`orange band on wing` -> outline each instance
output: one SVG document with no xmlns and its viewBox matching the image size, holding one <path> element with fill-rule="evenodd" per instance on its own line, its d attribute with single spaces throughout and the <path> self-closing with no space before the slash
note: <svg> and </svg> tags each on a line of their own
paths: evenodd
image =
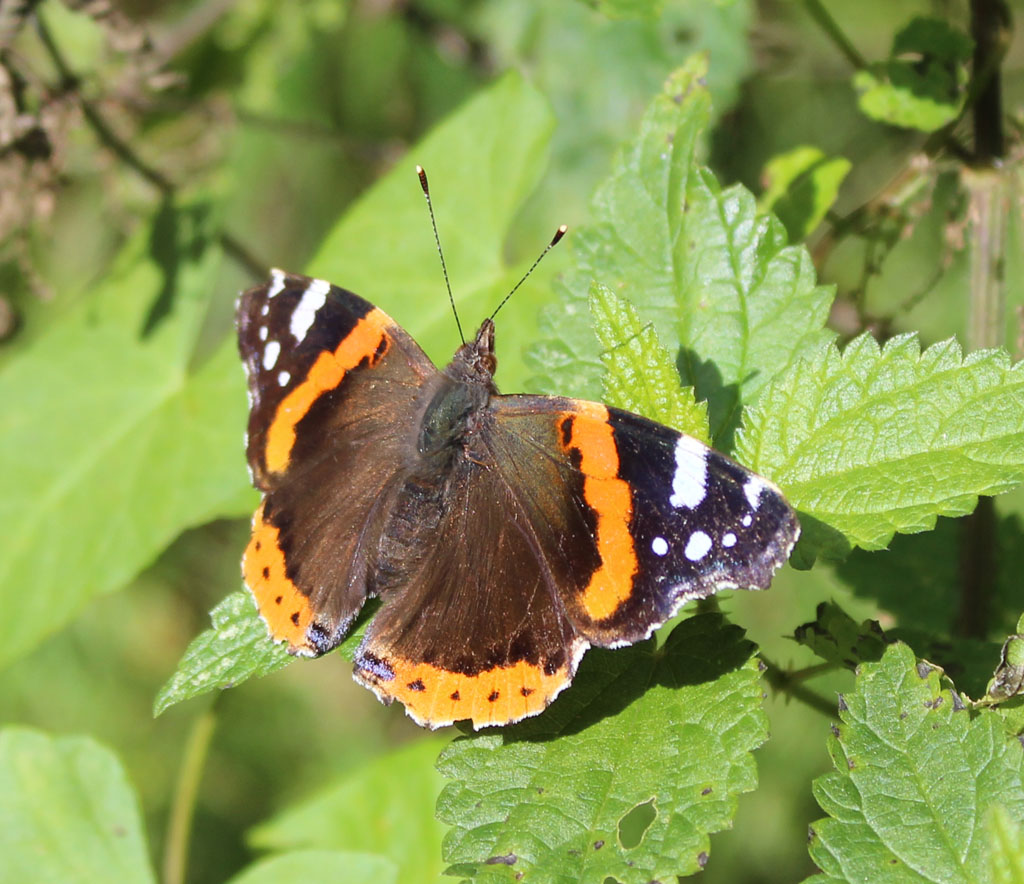
<svg viewBox="0 0 1024 884">
<path fill-rule="evenodd" d="M 596 403 L 579 401 L 573 403 L 574 411 L 567 414 L 572 423 L 568 440 L 562 442 L 565 450 L 576 449 L 580 455 L 579 469 L 584 475 L 584 499 L 597 518 L 596 539 L 601 565 L 592 575 L 583 592 L 581 603 L 588 616 L 595 620 L 601 620 L 612 615 L 621 603 L 629 598 L 638 565 L 634 543 L 629 528 L 632 511 L 632 498 L 628 483 L 618 478 L 619 458 L 606 406 Z"/>
<path fill-rule="evenodd" d="M 542 711 L 571 680 L 568 665 L 564 665 L 550 675 L 545 674 L 542 667 L 522 661 L 506 666 L 500 666 L 471 675 L 448 671 L 426 663 L 416 663 L 398 658 L 389 658 L 384 661 L 394 673 L 394 679 L 386 680 L 365 669 L 357 667 L 355 676 L 387 704 L 396 699 L 403 703 L 411 717 L 420 724 L 434 728 L 450 724 L 456 721 L 470 719 L 475 727 L 508 724 Z"/>
<path fill-rule="evenodd" d="M 260 504 L 253 518 L 251 539 L 244 555 L 242 565 L 244 582 L 255 598 L 260 615 L 265 621 L 273 641 L 288 641 L 290 652 L 314 656 L 315 650 L 306 637 L 306 630 L 313 618 L 308 597 L 302 594 L 286 574 L 284 556 L 279 544 L 279 530 L 263 519 L 264 505 Z"/>
<path fill-rule="evenodd" d="M 295 438 L 295 426 L 305 416 L 316 399 L 324 393 L 337 387 L 346 373 L 367 359 L 378 361 L 390 348 L 391 339 L 385 330 L 392 320 L 380 310 L 375 308 L 359 320 L 334 351 L 321 353 L 312 366 L 304 381 L 287 395 L 279 406 L 268 429 L 265 456 L 266 469 L 271 472 L 281 472 L 287 467 Z"/>
</svg>

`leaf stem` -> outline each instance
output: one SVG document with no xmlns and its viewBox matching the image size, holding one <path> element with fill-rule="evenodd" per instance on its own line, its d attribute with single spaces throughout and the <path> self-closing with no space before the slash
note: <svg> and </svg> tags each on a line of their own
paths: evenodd
<svg viewBox="0 0 1024 884">
<path fill-rule="evenodd" d="M 171 812 L 168 823 L 162 868 L 164 884 L 183 884 L 187 862 L 191 829 L 199 785 L 216 723 L 215 702 L 198 716 L 191 727 L 178 775 Z"/>
<path fill-rule="evenodd" d="M 772 688 L 800 702 L 830 718 L 835 718 L 837 714 L 837 705 L 797 682 L 820 673 L 811 670 L 825 671 L 834 667 L 829 664 L 805 668 L 796 672 L 789 672 L 767 658 L 760 651 L 759 656 L 765 666 L 765 677 Z"/>
<path fill-rule="evenodd" d="M 867 61 L 854 46 L 835 20 L 819 0 L 803 0 L 803 6 L 814 21 L 825 33 L 854 68 L 859 70 L 867 67 Z"/>
</svg>

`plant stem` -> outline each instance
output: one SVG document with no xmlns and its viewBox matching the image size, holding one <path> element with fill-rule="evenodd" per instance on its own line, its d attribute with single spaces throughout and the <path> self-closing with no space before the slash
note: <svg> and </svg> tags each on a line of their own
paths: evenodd
<svg viewBox="0 0 1024 884">
<path fill-rule="evenodd" d="M 163 862 L 163 884 L 183 884 L 186 870 L 191 829 L 198 789 L 216 722 L 213 705 L 196 718 L 189 733 L 177 780 L 173 802 L 168 824 Z"/>
<path fill-rule="evenodd" d="M 968 249 L 970 264 L 967 345 L 971 350 L 1001 346 L 1004 342 L 1005 314 L 1005 291 L 1004 270 L 1011 194 L 1005 174 L 997 167 L 1005 149 L 1002 119 L 1000 65 L 1008 41 L 1009 13 L 1003 0 L 971 0 L 971 23 L 975 49 L 973 61 L 972 108 L 976 168 L 964 171 L 963 182 L 968 195 L 970 223 Z M 959 611 L 952 631 L 960 635 L 982 639 L 987 633 L 997 571 L 997 517 L 992 499 L 982 496 L 975 511 L 963 521 Z"/>
<path fill-rule="evenodd" d="M 758 654 L 765 666 L 765 677 L 769 684 L 775 689 L 821 713 L 830 718 L 835 718 L 837 714 L 837 707 L 835 703 L 828 700 L 806 687 L 799 684 L 798 679 L 802 677 L 799 673 L 790 673 L 765 657 L 762 652 Z"/>
<path fill-rule="evenodd" d="M 846 36 L 835 20 L 819 0 L 803 0 L 803 6 L 814 21 L 825 33 L 854 68 L 859 70 L 867 67 L 867 62 Z"/>
</svg>

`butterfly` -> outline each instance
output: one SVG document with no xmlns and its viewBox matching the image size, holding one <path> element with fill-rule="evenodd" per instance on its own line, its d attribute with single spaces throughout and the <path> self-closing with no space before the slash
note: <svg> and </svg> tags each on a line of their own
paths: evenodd
<svg viewBox="0 0 1024 884">
<path fill-rule="evenodd" d="M 495 384 L 495 324 L 489 317 L 440 371 L 407 332 L 371 302 L 325 281 L 273 270 L 270 280 L 241 294 L 236 311 L 240 350 L 249 381 L 247 458 L 255 487 L 263 493 L 243 560 L 243 576 L 272 638 L 294 654 L 317 657 L 340 645 L 368 597 L 382 602 L 355 655 L 354 676 L 386 703 L 399 700 L 416 723 L 433 728 L 468 719 L 476 727 L 508 724 L 543 711 L 571 681 L 588 647 L 616 648 L 644 640 L 688 601 L 728 588 L 766 588 L 800 535 L 795 514 L 775 484 L 685 434 L 623 410 L 570 397 L 500 394 Z"/>
</svg>

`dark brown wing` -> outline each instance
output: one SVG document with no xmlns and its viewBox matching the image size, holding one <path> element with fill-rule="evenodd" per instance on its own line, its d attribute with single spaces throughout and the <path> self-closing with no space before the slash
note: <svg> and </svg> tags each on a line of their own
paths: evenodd
<svg viewBox="0 0 1024 884">
<path fill-rule="evenodd" d="M 397 698 L 416 722 L 433 728 L 470 718 L 475 727 L 509 723 L 543 710 L 570 681 L 587 643 L 577 637 L 552 591 L 551 580 L 538 553 L 526 512 L 491 464 L 461 458 L 453 469 L 447 489 L 440 494 L 441 514 L 432 527 L 430 549 L 394 591 L 384 594 L 385 603 L 372 622 L 356 657 L 355 677 L 388 703 Z M 411 488 L 395 512 L 407 511 L 410 519 L 434 510 L 434 501 L 418 499 Z"/>
<path fill-rule="evenodd" d="M 254 517 L 252 536 L 243 561 L 243 576 L 275 641 L 287 641 L 291 652 L 317 656 L 333 648 L 342 638 L 366 597 L 366 573 L 412 437 L 417 398 L 425 382 L 439 374 L 417 344 L 386 315 L 358 296 L 322 281 L 275 271 L 270 281 L 241 295 L 237 313 L 240 351 L 248 374 L 250 401 L 247 454 L 254 484 L 266 494 Z"/>
</svg>

